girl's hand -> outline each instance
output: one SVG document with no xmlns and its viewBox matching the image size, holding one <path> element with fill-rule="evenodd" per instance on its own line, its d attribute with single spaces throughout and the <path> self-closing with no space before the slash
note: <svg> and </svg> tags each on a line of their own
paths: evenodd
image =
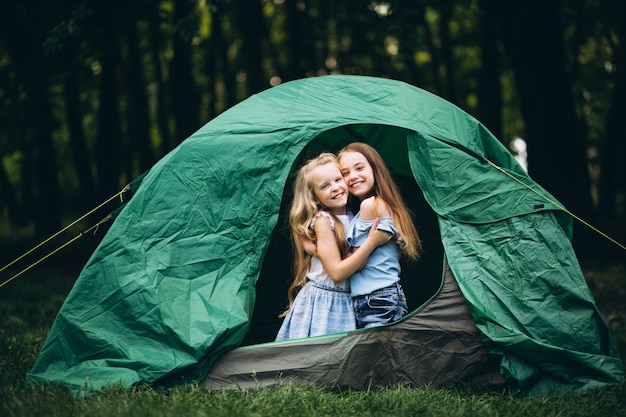
<svg viewBox="0 0 626 417">
<path fill-rule="evenodd" d="M 372 226 L 368 235 L 368 239 L 372 239 L 372 241 L 376 247 L 384 244 L 390 241 L 394 234 L 381 230 L 377 230 L 377 227 L 380 222 L 380 218 L 377 217 L 374 222 Z"/>
<path fill-rule="evenodd" d="M 369 232 L 367 240 L 371 241 L 372 245 L 374 248 L 384 244 L 391 240 L 394 234 L 381 230 L 377 230 L 377 227 L 381 219 L 377 217 L 374 222 Z M 368 259 L 366 258 L 357 270 L 360 271 L 364 268 L 366 264 Z M 360 248 L 358 247 L 352 248 L 352 253 L 356 252 Z"/>
</svg>

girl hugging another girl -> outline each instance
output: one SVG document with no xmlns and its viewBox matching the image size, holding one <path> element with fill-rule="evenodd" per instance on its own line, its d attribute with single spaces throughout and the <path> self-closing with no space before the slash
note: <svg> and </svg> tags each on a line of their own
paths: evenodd
<svg viewBox="0 0 626 417">
<path fill-rule="evenodd" d="M 390 233 L 372 228 L 371 234 L 366 232 L 360 241 L 361 247 L 354 255 L 350 255 L 345 230 L 352 217 L 347 211 L 348 188 L 341 173 L 338 161 L 334 154 L 324 153 L 303 166 L 298 172 L 294 185 L 294 198 L 290 211 L 289 218 L 294 248 L 294 280 L 288 290 L 289 307 L 280 317 L 285 317 L 277 336 L 276 341 L 308 337 L 355 330 L 356 322 L 348 278 L 363 266 L 368 257 L 377 246 L 387 243 L 391 238 Z M 378 225 L 377 219 L 372 219 L 371 225 Z"/>
</svg>

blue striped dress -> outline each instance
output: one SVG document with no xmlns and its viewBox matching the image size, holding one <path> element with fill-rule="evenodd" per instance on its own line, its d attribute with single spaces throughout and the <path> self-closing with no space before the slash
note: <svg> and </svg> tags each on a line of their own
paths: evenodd
<svg viewBox="0 0 626 417">
<path fill-rule="evenodd" d="M 348 280 L 338 283 L 334 282 L 325 271 L 319 258 L 314 256 L 311 261 L 311 267 L 307 275 L 308 281 L 298 293 L 291 309 L 282 324 L 275 341 L 303 338 L 354 330 L 356 326 L 355 315 L 350 292 L 350 288 Z M 326 211 L 320 211 L 309 227 L 314 227 L 316 219 L 323 217 L 327 218 L 334 230 L 334 220 Z M 352 217 L 351 215 L 337 216 L 346 228 Z"/>
</svg>

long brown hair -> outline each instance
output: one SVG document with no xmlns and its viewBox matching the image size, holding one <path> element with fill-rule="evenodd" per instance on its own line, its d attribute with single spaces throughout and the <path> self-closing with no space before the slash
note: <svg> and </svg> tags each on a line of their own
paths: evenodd
<svg viewBox="0 0 626 417">
<path fill-rule="evenodd" d="M 288 290 L 289 307 L 278 317 L 284 317 L 292 307 L 296 294 L 307 282 L 307 274 L 310 268 L 312 256 L 305 252 L 302 243 L 302 238 L 315 241 L 315 233 L 310 224 L 320 210 L 325 210 L 317 201 L 311 182 L 313 170 L 318 167 L 329 164 L 339 165 L 337 157 L 331 153 L 322 153 L 317 157 L 310 160 L 302 166 L 298 172 L 293 185 L 294 195 L 289 215 L 294 262 L 293 269 L 294 279 Z M 327 211 L 334 219 L 335 226 L 334 231 L 342 258 L 348 253 L 345 230 L 342 223 L 332 212 Z"/>
<path fill-rule="evenodd" d="M 413 260 L 419 259 L 422 249 L 421 240 L 413 222 L 410 211 L 408 210 L 386 164 L 380 155 L 374 148 L 367 144 L 358 142 L 354 142 L 341 149 L 338 154 L 338 160 L 346 152 L 353 152 L 362 154 L 367 160 L 372 168 L 374 177 L 374 185 L 372 194 L 386 203 L 392 212 L 392 217 L 397 229 L 405 244 L 402 248 L 402 252 L 408 259 Z"/>
</svg>

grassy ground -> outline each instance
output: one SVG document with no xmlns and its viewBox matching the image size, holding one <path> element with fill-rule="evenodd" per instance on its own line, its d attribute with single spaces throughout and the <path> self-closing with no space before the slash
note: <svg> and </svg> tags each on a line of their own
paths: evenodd
<svg viewBox="0 0 626 417">
<path fill-rule="evenodd" d="M 533 416 L 626 416 L 626 383 L 594 392 L 563 398 L 515 398 L 503 393 L 484 393 L 468 392 L 460 388 L 432 389 L 428 388 L 418 389 L 397 388 L 368 392 L 348 392 L 335 393 L 320 389 L 304 387 L 290 387 L 245 391 L 207 391 L 195 386 L 158 390 L 144 385 L 130 390 L 112 388 L 84 399 L 72 398 L 68 391 L 55 387 L 26 388 L 23 383 L 26 372 L 32 367 L 56 313 L 73 284 L 74 270 L 69 278 L 67 269 L 46 268 L 29 274 L 0 289 L 0 416 L 46 416 L 50 417 L 73 416 L 349 416 Z M 597 266 L 585 271 L 599 306 L 611 327 L 622 356 L 626 359 L 626 272 L 623 266 Z"/>
</svg>

